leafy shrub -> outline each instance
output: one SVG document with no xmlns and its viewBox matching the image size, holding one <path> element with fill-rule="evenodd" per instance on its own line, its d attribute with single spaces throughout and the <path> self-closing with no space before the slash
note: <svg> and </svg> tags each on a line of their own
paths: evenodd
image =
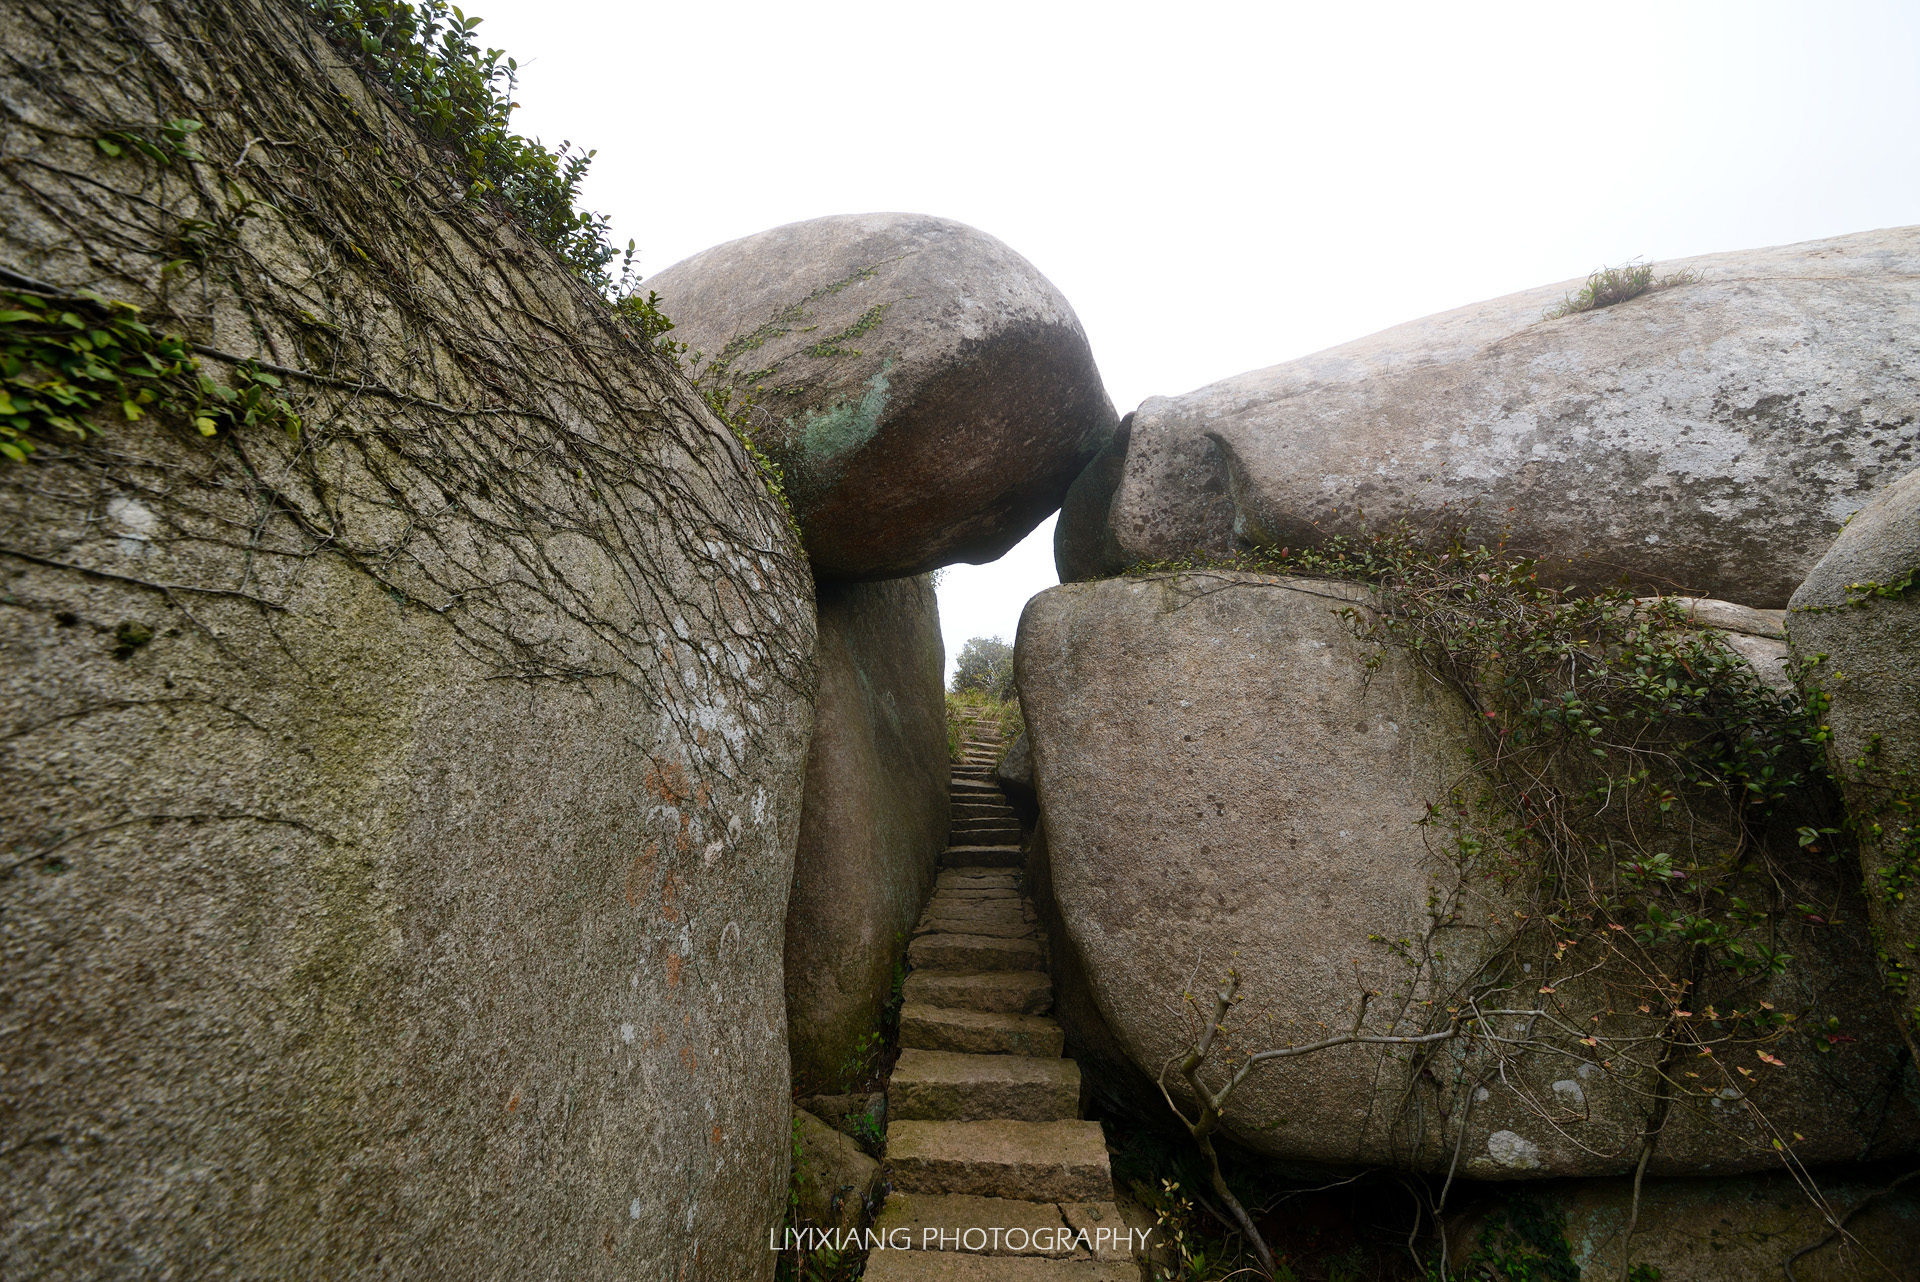
<svg viewBox="0 0 1920 1282">
<path fill-rule="evenodd" d="M 1563 1224 L 1526 1196 L 1515 1197 L 1490 1215 L 1479 1236 L 1473 1253 L 1455 1278 L 1456 1282 L 1578 1282 L 1582 1274 L 1572 1257 Z"/>
<path fill-rule="evenodd" d="M 1013 698 L 1013 647 L 999 637 L 974 637 L 965 642 L 960 653 L 950 688 L 953 693 L 977 692 L 1002 702 Z"/>
<path fill-rule="evenodd" d="M 611 292 L 616 282 L 608 267 L 619 254 L 607 238 L 608 218 L 577 208 L 579 190 L 595 152 L 574 152 L 566 141 L 555 151 L 513 132 L 509 124 L 518 63 L 499 49 L 482 49 L 473 35 L 482 21 L 441 0 L 310 0 L 313 9 L 333 38 L 406 107 L 429 136 L 448 145 L 474 200 L 493 193 L 506 202 L 531 234 L 603 294 Z"/>
</svg>

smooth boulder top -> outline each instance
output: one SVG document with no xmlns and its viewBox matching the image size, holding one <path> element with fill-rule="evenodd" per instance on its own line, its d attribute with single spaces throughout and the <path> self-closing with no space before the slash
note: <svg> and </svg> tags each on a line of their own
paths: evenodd
<svg viewBox="0 0 1920 1282">
<path fill-rule="evenodd" d="M 647 282 L 677 325 L 673 335 L 703 357 L 698 378 L 753 398 L 749 419 L 756 441 L 780 464 L 815 571 L 823 577 L 875 579 L 914 574 L 958 561 L 982 563 L 998 558 L 1058 506 L 1069 485 L 1111 435 L 1116 421 L 1080 324 L 1065 298 L 1031 264 L 997 239 L 954 221 L 917 214 L 877 213 L 828 217 L 790 224 L 713 247 L 662 271 Z"/>
<path fill-rule="evenodd" d="M 1253 545 L 1295 546 L 1403 518 L 1425 531 L 1471 523 L 1484 537 L 1506 528 L 1511 546 L 1548 559 L 1555 577 L 1577 587 L 1611 582 L 1623 575 L 1650 588 L 1780 608 L 1867 493 L 1920 461 L 1920 366 L 1911 360 L 1912 335 L 1920 328 L 1920 226 L 1659 263 L 1660 275 L 1694 271 L 1700 279 L 1557 320 L 1542 315 L 1582 282 L 1562 282 L 1429 317 L 1298 360 L 1237 376 L 1181 396 L 1149 398 L 1134 415 L 1125 465 L 1108 502 L 1079 501 L 1077 512 L 1105 511 L 1118 558 L 1083 555 L 1061 566 L 1063 579 L 1111 572 L 1122 563 Z M 1096 549 L 1102 540 L 1085 531 L 1061 534 L 1062 546 Z"/>
</svg>

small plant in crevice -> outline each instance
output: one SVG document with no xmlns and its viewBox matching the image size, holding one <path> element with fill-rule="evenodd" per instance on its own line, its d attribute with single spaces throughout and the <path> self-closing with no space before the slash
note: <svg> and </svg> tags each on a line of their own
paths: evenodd
<svg viewBox="0 0 1920 1282">
<path fill-rule="evenodd" d="M 876 1061 L 886 1048 L 886 1039 L 881 1031 L 875 1030 L 864 1034 L 856 1040 L 837 1068 L 838 1085 L 845 1090 L 856 1090 L 867 1084 L 873 1074 Z"/>
<path fill-rule="evenodd" d="M 1192 1200 L 1174 1179 L 1162 1179 L 1157 1190 L 1135 1181 L 1132 1192 L 1156 1217 L 1151 1239 L 1154 1246 L 1149 1271 L 1152 1282 L 1219 1282 L 1239 1276 L 1250 1276 L 1245 1251 L 1229 1239 L 1208 1234 Z"/>
<path fill-rule="evenodd" d="M 1580 1282 L 1581 1271 L 1575 1262 L 1565 1235 L 1565 1225 L 1528 1196 L 1517 1195 L 1489 1214 L 1466 1261 L 1445 1282 Z M 1650 1281 L 1658 1278 L 1658 1270 L 1652 1270 Z"/>
<path fill-rule="evenodd" d="M 1544 319 L 1556 319 L 1621 303 L 1644 294 L 1699 281 L 1702 277 L 1698 271 L 1685 269 L 1662 276 L 1657 276 L 1651 263 L 1631 261 L 1618 267 L 1604 267 L 1591 274 L 1583 286 L 1544 313 Z"/>
</svg>

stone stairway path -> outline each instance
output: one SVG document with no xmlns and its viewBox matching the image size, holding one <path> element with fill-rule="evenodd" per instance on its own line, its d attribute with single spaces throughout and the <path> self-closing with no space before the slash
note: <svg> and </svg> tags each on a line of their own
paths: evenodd
<svg viewBox="0 0 1920 1282">
<path fill-rule="evenodd" d="M 1047 1014 L 1052 1000 L 1044 933 L 1024 892 L 1019 826 L 1014 810 L 991 776 L 1001 746 L 996 725 L 975 717 L 952 775 L 953 824 L 935 890 L 910 944 L 900 1031 L 901 1052 L 888 1088 L 887 1162 L 893 1187 L 873 1226 L 881 1240 L 912 1247 L 872 1250 L 864 1277 L 870 1282 L 1135 1282 L 1141 1275 L 1126 1244 L 1100 1125 L 1079 1118 L 1080 1074 L 1077 1063 L 1062 1057 L 1063 1031 Z"/>
</svg>

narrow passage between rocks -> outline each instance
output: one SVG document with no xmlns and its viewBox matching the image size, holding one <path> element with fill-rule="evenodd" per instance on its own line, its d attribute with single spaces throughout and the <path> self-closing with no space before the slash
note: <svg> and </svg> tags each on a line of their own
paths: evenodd
<svg viewBox="0 0 1920 1282">
<path fill-rule="evenodd" d="M 1080 1118 L 1081 1079 L 1078 1064 L 1063 1056 L 1063 1032 L 1052 1017 L 1046 936 L 1025 891 L 1020 827 L 1013 808 L 992 777 L 1001 746 L 998 726 L 970 714 L 964 751 L 951 780 L 953 822 L 935 889 L 910 945 L 900 1028 L 901 1053 L 888 1088 L 887 1160 L 892 1187 L 874 1226 L 881 1240 L 911 1240 L 911 1250 L 873 1250 L 864 1276 L 870 1282 L 1132 1282 L 1140 1276 L 1117 1205 L 1101 1126 Z"/>
</svg>

